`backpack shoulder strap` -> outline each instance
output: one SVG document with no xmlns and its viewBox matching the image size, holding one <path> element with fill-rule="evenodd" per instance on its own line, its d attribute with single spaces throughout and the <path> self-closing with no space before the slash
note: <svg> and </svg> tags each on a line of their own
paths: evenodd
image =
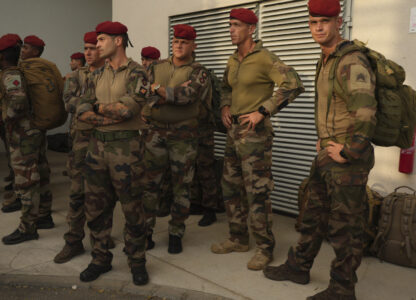
<svg viewBox="0 0 416 300">
<path fill-rule="evenodd" d="M 413 220 L 414 216 L 416 207 L 416 201 L 415 197 L 410 195 L 406 195 L 403 204 L 401 218 L 400 223 L 401 231 L 405 239 L 405 244 L 407 257 L 411 260 L 411 251 L 413 247 L 416 251 L 416 242 L 415 237 L 413 231 Z"/>
</svg>

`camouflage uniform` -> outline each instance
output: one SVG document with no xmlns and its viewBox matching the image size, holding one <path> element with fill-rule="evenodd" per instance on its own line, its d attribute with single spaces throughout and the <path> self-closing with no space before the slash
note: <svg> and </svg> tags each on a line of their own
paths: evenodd
<svg viewBox="0 0 416 300">
<path fill-rule="evenodd" d="M 341 60 L 336 71 L 336 77 L 348 97 L 342 98 L 332 93 L 328 98 L 329 76 L 329 71 L 337 56 L 339 49 L 345 46 L 345 41 L 342 41 L 324 63 L 317 74 L 316 85 L 315 118 L 321 149 L 313 162 L 310 173 L 310 181 L 307 188 L 310 195 L 300 226 L 301 235 L 297 247 L 289 250 L 288 264 L 294 269 L 300 271 L 309 271 L 326 235 L 330 244 L 334 248 L 336 256 L 331 265 L 331 273 L 330 288 L 334 289 L 338 294 L 349 295 L 354 295 L 354 286 L 357 280 L 355 271 L 360 264 L 362 256 L 362 243 L 366 194 L 366 185 L 369 172 L 374 163 L 373 147 L 370 142 L 376 123 L 375 115 L 377 103 L 374 95 L 375 83 L 375 77 L 367 59 L 361 52 L 353 52 L 344 56 Z M 344 144 L 343 150 L 347 159 L 347 163 L 337 163 L 328 156 L 327 149 L 328 141 Z"/>
<path fill-rule="evenodd" d="M 142 159 L 142 148 L 139 133 L 140 126 L 139 115 L 142 104 L 143 98 L 139 97 L 140 92 L 135 86 L 141 86 L 143 81 L 147 81 L 146 71 L 138 64 L 130 59 L 127 63 L 115 70 L 107 62 L 104 67 L 94 71 L 94 84 L 88 85 L 88 89 L 77 107 L 77 117 L 83 112 L 92 110 L 92 103 L 97 103 L 104 106 L 121 103 L 128 109 L 110 110 L 96 115 L 103 115 L 115 120 L 113 124 L 97 124 L 94 120 L 86 121 L 96 125 L 91 135 L 85 162 L 85 212 L 91 235 L 93 264 L 105 266 L 111 264 L 112 255 L 108 248 L 108 243 L 111 231 L 111 222 L 116 198 L 120 201 L 125 218 L 124 238 L 125 242 L 125 250 L 128 256 L 128 263 L 131 268 L 138 267 L 145 264 L 146 230 L 144 212 L 140 194 L 139 180 L 143 176 Z"/>
<path fill-rule="evenodd" d="M 232 125 L 227 134 L 227 139 L 224 157 L 224 168 L 222 182 L 223 195 L 229 219 L 231 240 L 245 245 L 249 244 L 249 235 L 247 225 L 247 217 L 250 216 L 252 232 L 256 240 L 257 248 L 266 256 L 271 257 L 275 243 L 272 232 L 271 205 L 270 194 L 274 186 L 271 169 L 272 161 L 272 149 L 273 129 L 269 116 L 255 126 L 255 130 L 247 131 L 247 125 L 240 125 L 238 119 L 240 115 L 257 111 L 261 105 L 272 115 L 279 111 L 283 105 L 294 100 L 304 89 L 300 80 L 294 69 L 285 65 L 279 58 L 262 46 L 262 41 L 257 41 L 253 51 L 239 61 L 237 52 L 230 57 L 224 74 L 221 107 L 228 105 L 232 116 Z M 276 93 L 272 96 L 275 83 L 279 88 Z"/>
<path fill-rule="evenodd" d="M 69 210 L 66 218 L 70 229 L 64 234 L 64 238 L 67 244 L 73 244 L 81 242 L 85 235 L 84 231 L 84 227 L 86 219 L 84 209 L 84 201 L 85 197 L 84 184 L 84 177 L 85 159 L 93 127 L 93 125 L 79 121 L 72 115 L 70 127 L 70 132 L 72 143 L 72 148 L 68 156 L 67 165 L 71 182 Z M 74 113 L 82 95 L 84 94 L 88 86 L 88 81 L 92 81 L 92 74 L 89 70 L 89 66 L 85 66 L 71 73 L 65 82 L 64 94 L 63 97 L 66 104 L 66 110 L 70 113 Z M 109 223 L 112 224 L 112 218 L 110 218 Z"/>
<path fill-rule="evenodd" d="M 146 185 L 143 199 L 146 210 L 150 235 L 152 233 L 155 222 L 155 215 L 159 206 L 159 197 L 161 180 L 169 166 L 171 171 L 171 179 L 174 196 L 174 201 L 171 208 L 171 219 L 169 223 L 169 234 L 178 237 L 182 237 L 185 230 L 184 221 L 188 218 L 190 202 L 190 190 L 194 172 L 197 144 L 197 134 L 199 109 L 200 101 L 205 101 L 205 97 L 211 97 L 211 87 L 206 69 L 191 60 L 186 64 L 179 67 L 173 66 L 172 58 L 152 64 L 150 72 L 150 83 L 157 82 L 166 88 L 167 98 L 165 104 L 151 106 L 148 102 L 143 109 L 143 114 L 149 121 L 149 128 L 143 136 L 145 148 L 144 159 L 146 171 Z M 180 85 L 188 80 L 192 81 L 186 88 Z M 148 91 L 148 98 L 152 97 Z"/>
<path fill-rule="evenodd" d="M 21 198 L 22 204 L 22 214 L 19 229 L 21 232 L 32 233 L 36 232 L 36 227 L 35 223 L 39 217 L 43 217 L 40 214 L 40 196 L 41 192 L 46 192 L 41 187 L 42 179 L 41 174 L 46 174 L 50 171 L 42 164 L 41 149 L 42 145 L 46 143 L 44 133 L 31 125 L 31 118 L 30 103 L 26 93 L 25 83 L 22 74 L 17 67 L 12 67 L 2 71 L 1 76 L 2 118 L 5 125 L 6 138 L 9 147 L 11 164 L 15 175 L 14 187 L 16 195 Z"/>
</svg>

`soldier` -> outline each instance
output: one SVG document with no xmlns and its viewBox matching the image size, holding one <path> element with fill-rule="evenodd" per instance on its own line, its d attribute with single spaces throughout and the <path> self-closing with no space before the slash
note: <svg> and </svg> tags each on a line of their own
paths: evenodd
<svg viewBox="0 0 416 300">
<path fill-rule="evenodd" d="M 360 264 L 362 256 L 362 243 L 367 179 L 374 162 L 374 153 L 370 140 L 375 128 L 376 121 L 375 116 L 377 103 L 375 97 L 375 76 L 365 55 L 358 51 L 350 52 L 342 57 L 335 71 L 336 78 L 328 77 L 331 69 L 341 50 L 351 44 L 340 36 L 339 30 L 342 25 L 339 0 L 310 0 L 308 4 L 309 12 L 309 26 L 313 39 L 320 45 L 322 53 L 317 70 L 315 90 L 315 120 L 318 134 L 317 155 L 311 166 L 308 188 L 309 199 L 299 228 L 301 235 L 296 248 L 290 248 L 287 261 L 278 267 L 269 267 L 264 270 L 265 277 L 278 281 L 287 280 L 301 284 L 307 284 L 310 279 L 310 270 L 324 238 L 327 237 L 337 256 L 332 262 L 330 274 L 331 279 L 327 289 L 306 299 L 318 299 L 344 300 L 355 299 L 354 285 L 357 281 L 356 270 Z M 329 91 L 331 79 L 341 83 L 345 92 L 344 96 L 339 96 Z"/>
<path fill-rule="evenodd" d="M 151 46 L 147 46 L 147 47 L 142 48 L 141 53 L 141 61 L 143 66 L 144 66 L 147 70 L 151 63 L 153 63 L 154 61 L 158 61 L 160 57 L 160 51 L 156 48 Z"/>
<path fill-rule="evenodd" d="M 195 41 L 196 33 L 192 26 L 180 24 L 173 26 L 174 34 L 172 41 L 172 57 L 152 64 L 150 72 L 151 93 L 147 92 L 149 99 L 142 112 L 143 119 L 150 125 L 143 135 L 145 147 L 144 158 L 147 180 L 143 198 L 146 209 L 150 241 L 155 221 L 155 216 L 158 206 L 161 182 L 165 172 L 170 168 L 172 185 L 174 193 L 174 199 L 171 209 L 171 219 L 169 223 L 169 241 L 168 252 L 172 254 L 182 252 L 182 239 L 185 229 L 184 221 L 188 218 L 190 202 L 190 189 L 193 176 L 196 156 L 198 119 L 200 102 L 206 101 L 206 97 L 211 97 L 211 86 L 206 68 L 194 61 L 193 53 L 196 47 Z"/>
<path fill-rule="evenodd" d="M 39 216 L 38 220 L 36 221 L 38 229 L 49 229 L 55 227 L 51 216 L 52 200 L 52 194 L 49 188 L 51 170 L 50 169 L 46 154 L 47 148 L 47 143 L 46 130 L 42 130 L 42 143 L 40 149 L 40 157 L 38 166 L 40 177 L 40 193 Z M 34 35 L 30 35 L 24 38 L 24 43 L 22 46 L 20 59 L 25 60 L 40 57 L 44 50 L 45 44 L 43 40 Z"/>
<path fill-rule="evenodd" d="M 24 43 L 21 50 L 21 54 L 20 58 L 23 60 L 31 58 L 40 57 L 42 54 L 44 50 L 45 45 L 44 41 L 35 35 L 30 35 L 24 38 Z"/>
<path fill-rule="evenodd" d="M 148 83 L 146 72 L 143 67 L 126 57 L 126 48 L 129 42 L 126 26 L 118 22 L 107 21 L 97 25 L 97 47 L 100 58 L 107 59 L 105 66 L 95 71 L 93 84 L 88 84 L 88 89 L 77 105 L 76 113 L 79 121 L 94 125 L 85 161 L 85 212 L 91 235 L 92 249 L 92 261 L 80 275 L 81 281 L 93 281 L 102 274 L 111 270 L 112 253 L 108 250 L 109 246 L 113 209 L 117 198 L 120 202 L 125 218 L 124 238 L 125 242 L 125 251 L 128 256 L 128 263 L 133 275 L 133 282 L 137 285 L 142 285 L 148 283 L 148 276 L 145 265 L 146 229 L 144 212 L 139 189 L 139 180 L 143 175 L 142 162 L 142 149 L 139 135 L 140 123 L 139 113 L 144 101 L 143 90 L 135 88 Z"/>
<path fill-rule="evenodd" d="M 73 53 L 70 57 L 71 58 L 70 65 L 71 71 L 74 71 L 84 66 L 86 62 L 84 54 L 80 52 L 75 52 L 77 53 Z"/>
<path fill-rule="evenodd" d="M 71 181 L 70 200 L 67 221 L 70 229 L 64 234 L 65 246 L 54 258 L 54 263 L 64 263 L 81 254 L 85 251 L 82 242 L 85 235 L 84 231 L 84 227 L 86 219 L 84 209 L 84 201 L 85 197 L 83 169 L 85 165 L 85 159 L 89 142 L 94 125 L 79 121 L 75 118 L 71 118 L 70 133 L 72 141 L 72 149 L 69 155 L 67 165 L 70 175 Z M 83 67 L 73 72 L 69 78 L 65 81 L 64 100 L 66 104 L 66 108 L 69 113 L 75 113 L 78 103 L 88 87 L 88 81 L 91 80 L 92 73 L 104 65 L 104 59 L 99 57 L 98 51 L 96 47 L 97 41 L 97 35 L 95 31 L 87 32 L 84 36 L 84 53 L 88 66 Z M 114 242 L 110 240 L 109 249 L 114 248 Z M 108 222 L 112 223 L 112 220 Z"/>
<path fill-rule="evenodd" d="M 40 149 L 42 142 L 43 135 L 41 131 L 33 126 L 31 122 L 31 116 L 30 103 L 26 91 L 26 85 L 21 72 L 17 66 L 20 53 L 20 45 L 18 41 L 8 35 L 6 35 L 0 38 L 0 61 L 1 77 L 0 86 L 2 93 L 2 119 L 4 123 L 7 142 L 9 148 L 11 164 L 15 175 L 14 186 L 15 192 L 22 202 L 22 213 L 20 225 L 14 232 L 2 238 L 2 242 L 7 245 L 17 244 L 29 240 L 38 239 L 36 222 L 39 217 L 40 187 L 40 176 L 38 167 L 40 156 Z"/>
<path fill-rule="evenodd" d="M 21 202 L 20 198 L 18 198 L 13 190 L 13 186 L 14 176 L 13 169 L 11 166 L 9 148 L 7 144 L 5 129 L 5 126 L 0 116 L 0 137 L 3 141 L 8 162 L 9 173 L 4 179 L 4 181 L 9 182 L 4 188 L 6 192 L 4 195 L 4 200 L 2 204 L 2 209 L 1 207 L 2 212 L 7 213 L 17 211 L 21 209 Z M 23 42 L 18 34 L 7 34 L 8 38 L 12 38 L 16 40 L 20 47 Z M 2 110 L 0 102 L 0 114 Z"/>
<path fill-rule="evenodd" d="M 270 195 L 274 186 L 271 169 L 272 161 L 272 149 L 273 129 L 270 117 L 278 112 L 305 90 L 294 69 L 284 64 L 278 57 L 262 46 L 262 42 L 253 40 L 252 35 L 256 29 L 257 17 L 251 10 L 242 8 L 230 10 L 230 33 L 232 44 L 237 45 L 237 51 L 229 58 L 223 79 L 222 99 L 221 103 L 222 121 L 228 129 L 226 147 L 224 157 L 224 168 L 222 182 L 223 197 L 226 205 L 229 219 L 230 235 L 229 239 L 219 244 L 213 244 L 211 248 L 212 252 L 222 254 L 233 252 L 245 252 L 249 250 L 249 234 L 247 226 L 247 217 L 250 216 L 251 229 L 255 238 L 257 247 L 256 252 L 246 266 L 251 270 L 262 270 L 272 259 L 275 242 L 272 230 L 272 213 Z M 275 84 L 279 87 L 273 96 L 273 91 Z"/>
</svg>

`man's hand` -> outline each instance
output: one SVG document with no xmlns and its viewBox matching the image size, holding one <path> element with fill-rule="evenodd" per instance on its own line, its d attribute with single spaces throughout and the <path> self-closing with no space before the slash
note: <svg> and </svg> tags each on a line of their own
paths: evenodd
<svg viewBox="0 0 416 300">
<path fill-rule="evenodd" d="M 230 106 L 223 106 L 221 110 L 221 115 L 222 121 L 224 125 L 227 129 L 231 128 L 232 123 L 230 111 Z"/>
<path fill-rule="evenodd" d="M 180 87 L 186 87 L 193 81 L 189 80 L 187 81 L 186 81 L 180 85 L 182 86 Z"/>
<path fill-rule="evenodd" d="M 143 114 L 143 112 L 141 112 L 141 117 L 142 121 L 146 124 L 148 124 L 148 120 L 147 119 Z"/>
<path fill-rule="evenodd" d="M 320 144 L 321 140 L 322 139 L 318 139 L 316 143 L 316 149 L 317 153 L 322 149 Z"/>
<path fill-rule="evenodd" d="M 348 161 L 340 155 L 340 151 L 344 148 L 344 145 L 343 144 L 339 144 L 329 140 L 327 149 L 329 157 L 333 159 L 335 161 L 339 163 L 345 163 Z"/>
<path fill-rule="evenodd" d="M 248 123 L 248 130 L 254 130 L 256 125 L 260 122 L 265 118 L 264 115 L 257 111 L 247 114 L 239 116 L 240 124 L 241 125 L 243 125 Z"/>
</svg>

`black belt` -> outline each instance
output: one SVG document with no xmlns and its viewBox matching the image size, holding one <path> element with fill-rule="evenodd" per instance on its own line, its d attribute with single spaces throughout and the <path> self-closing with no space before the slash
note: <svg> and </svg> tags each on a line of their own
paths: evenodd
<svg viewBox="0 0 416 300">
<path fill-rule="evenodd" d="M 241 115 L 231 115 L 231 120 L 233 124 L 238 124 L 240 123 L 239 118 Z"/>
</svg>

